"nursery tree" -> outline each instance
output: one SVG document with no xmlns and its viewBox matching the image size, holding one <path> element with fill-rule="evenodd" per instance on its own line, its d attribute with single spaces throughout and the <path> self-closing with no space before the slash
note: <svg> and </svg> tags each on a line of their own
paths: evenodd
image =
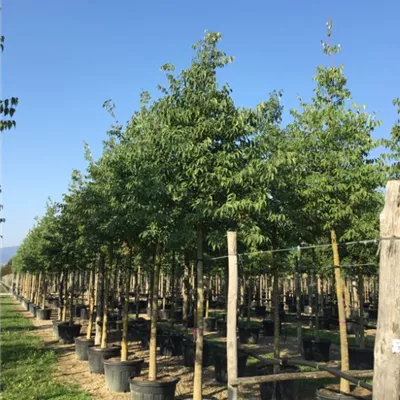
<svg viewBox="0 0 400 400">
<path fill-rule="evenodd" d="M 365 111 L 365 106 L 360 107 L 351 102 L 351 95 L 346 86 L 347 81 L 343 73 L 343 66 L 333 66 L 327 67 L 317 67 L 317 74 L 314 79 L 317 85 L 314 91 L 314 96 L 309 104 L 301 102 L 302 112 L 293 109 L 292 114 L 294 121 L 289 127 L 299 147 L 298 159 L 300 172 L 305 184 L 304 190 L 300 193 L 305 202 L 304 210 L 315 217 L 324 231 L 331 233 L 339 313 L 341 346 L 342 370 L 349 370 L 348 350 L 344 309 L 343 286 L 337 242 L 337 237 L 344 238 L 350 234 L 349 228 L 356 224 L 360 216 L 360 212 L 376 194 L 376 190 L 382 183 L 382 171 L 379 163 L 370 157 L 370 153 L 377 146 L 371 135 L 379 122 Z M 322 42 L 324 54 L 332 56 L 340 51 L 340 46 Z M 348 382 L 341 379 L 341 391 L 349 392 Z M 328 39 L 332 36 L 332 23 L 328 22 Z"/>
</svg>

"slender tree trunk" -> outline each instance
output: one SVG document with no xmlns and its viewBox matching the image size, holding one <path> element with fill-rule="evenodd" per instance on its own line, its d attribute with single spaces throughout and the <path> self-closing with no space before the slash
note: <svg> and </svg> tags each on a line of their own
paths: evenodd
<svg viewBox="0 0 400 400">
<path fill-rule="evenodd" d="M 91 271 L 90 275 L 89 294 L 89 318 L 86 338 L 91 340 L 93 325 L 94 306 L 95 300 L 95 269 L 94 267 Z"/>
<path fill-rule="evenodd" d="M 202 375 L 203 353 L 203 318 L 204 296 L 203 273 L 203 235 L 200 227 L 197 232 L 197 314 L 196 347 L 194 373 L 193 400 L 202 400 Z"/>
<path fill-rule="evenodd" d="M 97 283 L 97 289 L 96 310 L 96 314 L 95 337 L 95 345 L 100 345 L 102 340 L 102 328 L 101 323 L 103 319 L 104 303 L 104 284 L 105 262 L 105 258 L 103 254 L 99 257 L 99 269 Z"/>
<path fill-rule="evenodd" d="M 64 322 L 66 322 L 67 316 L 67 308 L 68 290 L 68 273 L 66 269 L 65 268 L 64 277 L 63 288 L 64 292 L 63 295 L 63 301 L 62 320 Z"/>
<path fill-rule="evenodd" d="M 350 291 L 349 286 L 348 279 L 345 279 L 345 281 L 342 277 L 342 281 L 344 281 L 344 285 L 343 290 L 344 288 L 345 307 L 345 311 L 346 319 L 349 319 L 351 316 L 351 308 Z"/>
<path fill-rule="evenodd" d="M 171 271 L 172 280 L 171 285 L 171 299 L 172 297 L 171 306 L 171 317 L 174 321 L 175 317 L 176 303 L 175 282 L 176 284 L 176 277 L 175 258 L 175 250 L 172 251 Z"/>
<path fill-rule="evenodd" d="M 298 350 L 299 354 L 303 354 L 302 337 L 301 312 L 301 295 L 300 280 L 299 263 L 299 259 L 297 255 L 296 254 L 295 261 L 295 289 L 296 303 L 297 337 L 298 341 L 297 346 L 298 344 Z"/>
<path fill-rule="evenodd" d="M 40 305 L 41 288 L 42 282 L 42 272 L 40 272 L 39 275 L 37 287 L 37 291 L 36 295 L 35 304 Z"/>
<path fill-rule="evenodd" d="M 104 278 L 105 283 L 104 294 L 104 307 L 103 318 L 102 331 L 101 344 L 101 348 L 106 348 L 107 346 L 107 340 L 108 332 L 107 328 L 108 322 L 108 313 L 109 291 L 110 279 L 111 269 L 109 272 L 105 269 Z"/>
<path fill-rule="evenodd" d="M 138 265 L 136 270 L 135 289 L 135 294 L 136 318 L 137 319 L 139 318 L 140 306 L 140 281 L 141 271 L 141 267 L 142 266 Z M 126 294 L 126 298 L 128 299 L 128 307 L 129 305 L 129 290 Z M 130 278 L 131 272 L 130 274 L 129 272 L 129 280 Z M 124 303 L 124 308 L 125 306 L 125 301 Z"/>
<path fill-rule="evenodd" d="M 157 330 L 158 308 L 159 279 L 161 263 L 161 248 L 157 246 L 155 258 L 155 263 L 152 275 L 153 275 L 153 279 L 152 286 L 153 287 L 151 299 L 152 304 L 151 311 L 151 323 L 150 340 L 149 363 L 149 373 L 148 377 L 149 381 L 153 381 L 157 380 L 157 345 L 156 341 L 157 337 Z"/>
<path fill-rule="evenodd" d="M 344 298 L 343 290 L 344 286 L 341 274 L 340 261 L 338 247 L 337 243 L 336 234 L 332 229 L 331 234 L 333 254 L 334 269 L 335 273 L 336 289 L 338 305 L 339 325 L 340 340 L 341 360 L 341 370 L 345 372 L 349 370 L 349 358 L 348 343 L 346 325 L 346 318 Z M 341 378 L 340 383 L 340 390 L 345 393 L 349 393 L 350 389 L 349 382 Z"/>
<path fill-rule="evenodd" d="M 183 288 L 183 321 L 187 322 L 188 318 L 189 298 L 189 263 L 190 265 L 189 253 L 187 250 L 185 253 L 184 269 Z"/>
<path fill-rule="evenodd" d="M 128 266 L 127 267 L 125 279 L 125 295 L 124 304 L 123 327 L 122 332 L 121 351 L 121 361 L 127 361 L 128 357 L 128 322 L 129 300 L 130 282 L 132 263 L 132 248 L 129 254 Z M 137 287 L 137 279 L 135 283 Z"/>
<path fill-rule="evenodd" d="M 274 320 L 274 358 L 280 358 L 280 321 L 279 308 L 280 304 L 279 283 L 279 276 L 276 263 L 276 254 L 272 253 L 273 260 L 272 262 L 274 270 L 273 293 Z M 279 371 L 279 366 L 274 366 L 274 370 L 275 372 Z"/>
<path fill-rule="evenodd" d="M 48 278 L 45 274 L 44 276 L 43 283 L 42 298 L 41 305 L 42 309 L 45 309 L 46 305 L 47 290 L 48 284 Z"/>
<path fill-rule="evenodd" d="M 364 316 L 364 289 L 363 291 L 364 285 L 364 279 L 363 274 L 361 270 L 361 267 L 359 267 L 358 280 L 358 285 L 359 307 L 359 334 L 360 348 L 363 349 L 365 348 L 365 344 L 364 323 L 365 325 Z"/>
</svg>

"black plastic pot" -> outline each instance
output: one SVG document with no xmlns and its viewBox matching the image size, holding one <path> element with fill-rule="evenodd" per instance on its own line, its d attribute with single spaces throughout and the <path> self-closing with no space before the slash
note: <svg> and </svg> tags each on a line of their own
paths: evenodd
<svg viewBox="0 0 400 400">
<path fill-rule="evenodd" d="M 81 361 L 87 361 L 88 359 L 88 348 L 94 346 L 94 339 L 88 339 L 85 337 L 76 337 L 75 340 L 75 354 L 77 359 Z"/>
<path fill-rule="evenodd" d="M 378 310 L 376 309 L 368 309 L 368 318 L 371 319 L 376 320 L 377 318 Z"/>
<path fill-rule="evenodd" d="M 51 318 L 51 312 L 52 310 L 48 308 L 43 309 L 41 308 L 37 308 L 36 311 L 36 315 L 37 319 L 42 320 L 50 320 Z"/>
<path fill-rule="evenodd" d="M 130 379 L 140 375 L 144 359 L 135 359 L 133 360 L 122 361 L 110 360 L 103 360 L 106 387 L 112 392 L 129 392 Z"/>
<path fill-rule="evenodd" d="M 176 386 L 180 379 L 178 378 L 172 378 L 168 379 L 164 378 L 163 380 L 155 381 L 140 380 L 134 379 L 130 380 L 131 400 L 174 400 L 175 396 L 175 392 Z"/>
<path fill-rule="evenodd" d="M 216 325 L 217 323 L 217 331 L 218 335 L 222 337 L 226 337 L 227 335 L 227 325 L 226 321 L 222 320 L 217 320 Z"/>
<path fill-rule="evenodd" d="M 100 348 L 100 346 L 95 346 L 91 347 L 88 347 L 88 351 L 89 371 L 95 374 L 104 374 L 104 360 L 111 358 L 120 356 L 121 346 L 112 346 L 104 348 Z"/>
<path fill-rule="evenodd" d="M 374 368 L 374 348 L 367 348 L 361 349 L 358 347 L 349 346 L 349 361 L 351 370 L 368 370 Z"/>
<path fill-rule="evenodd" d="M 185 367 L 194 368 L 195 356 L 195 346 L 193 342 L 191 341 L 184 340 L 182 343 L 183 358 L 183 362 Z M 203 362 L 202 364 L 204 368 L 209 366 L 210 364 L 210 349 L 208 344 L 205 340 L 204 342 L 203 349 Z"/>
<path fill-rule="evenodd" d="M 77 324 L 69 325 L 69 323 L 63 323 L 58 326 L 59 341 L 63 344 L 69 344 L 74 343 L 75 338 L 79 336 L 82 326 L 81 324 Z"/>
<path fill-rule="evenodd" d="M 256 306 L 255 309 L 255 315 L 258 317 L 265 317 L 266 313 L 266 307 L 264 306 Z"/>
<path fill-rule="evenodd" d="M 31 302 L 29 300 L 25 299 L 23 301 L 23 305 L 26 310 L 26 311 L 30 311 L 30 306 Z"/>
<path fill-rule="evenodd" d="M 204 331 L 207 332 L 212 332 L 216 330 L 216 318 L 204 318 Z"/>
<path fill-rule="evenodd" d="M 192 314 L 188 315 L 187 320 L 187 328 L 193 328 L 194 326 L 194 316 L 195 315 Z"/>
<path fill-rule="evenodd" d="M 161 337 L 160 344 L 160 354 L 169 357 L 182 355 L 182 343 L 183 337 L 180 335 L 166 335 Z"/>
<path fill-rule="evenodd" d="M 264 335 L 267 336 L 274 336 L 274 321 L 270 320 L 264 320 L 262 321 L 263 325 Z M 280 333 L 282 330 L 282 325 L 280 322 Z"/>
<path fill-rule="evenodd" d="M 176 322 L 182 322 L 183 318 L 183 311 L 181 310 L 177 310 L 179 311 L 175 311 L 174 316 L 175 323 Z"/>
<path fill-rule="evenodd" d="M 85 308 L 84 308 L 80 310 L 80 319 L 83 320 L 88 320 L 89 318 L 89 311 Z"/>
<path fill-rule="evenodd" d="M 240 326 L 239 329 L 239 335 L 240 343 L 245 344 L 257 344 L 259 338 L 260 328 L 256 327 L 244 326 Z"/>
<path fill-rule="evenodd" d="M 293 380 L 292 381 L 265 382 L 260 384 L 260 400 L 270 400 L 274 399 L 279 400 L 298 400 L 298 386 L 297 381 Z M 297 367 L 287 366 L 282 369 L 281 373 L 299 372 L 299 369 Z M 268 366 L 267 374 L 269 375 L 273 373 L 273 366 Z"/>
<path fill-rule="evenodd" d="M 81 312 L 82 310 L 86 310 L 86 306 L 81 304 L 77 305 L 75 305 L 74 310 L 74 317 L 79 318 L 81 317 Z"/>
<path fill-rule="evenodd" d="M 214 360 L 215 378 L 217 382 L 223 383 L 227 383 L 227 360 L 226 351 L 216 351 L 215 353 Z M 248 355 L 247 353 L 242 353 L 238 352 L 238 377 L 243 377 L 245 374 L 246 366 Z"/>
<path fill-rule="evenodd" d="M 312 360 L 320 362 L 325 362 L 329 361 L 331 341 L 327 339 L 319 339 L 318 341 L 313 337 L 304 337 L 303 340 L 304 358 L 307 360 Z"/>
<path fill-rule="evenodd" d="M 37 306 L 35 304 L 30 302 L 29 305 L 29 311 L 32 315 L 32 316 L 36 317 L 36 312 Z"/>
<path fill-rule="evenodd" d="M 362 396 L 362 397 L 349 394 L 343 394 L 337 393 L 334 391 L 329 392 L 331 393 L 323 393 L 322 394 L 321 389 L 318 389 L 316 393 L 316 399 L 319 400 L 372 400 L 372 395 Z"/>
<path fill-rule="evenodd" d="M 66 322 L 58 321 L 52 321 L 53 325 L 53 335 L 55 338 L 55 339 L 59 340 L 59 326 Z"/>
<path fill-rule="evenodd" d="M 167 309 L 163 309 L 165 310 L 159 310 L 159 318 L 162 320 L 169 320 L 171 316 L 171 310 Z"/>
</svg>

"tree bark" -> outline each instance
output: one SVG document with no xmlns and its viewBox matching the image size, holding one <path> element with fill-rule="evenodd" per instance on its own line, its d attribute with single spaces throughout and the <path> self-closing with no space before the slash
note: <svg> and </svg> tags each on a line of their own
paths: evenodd
<svg viewBox="0 0 400 400">
<path fill-rule="evenodd" d="M 87 339 L 91 339 L 93 326 L 94 305 L 95 301 L 95 269 L 94 267 L 91 271 L 90 275 L 89 300 L 89 318 L 86 337 Z"/>
<path fill-rule="evenodd" d="M 103 254 L 101 254 L 99 260 L 98 276 L 97 283 L 97 289 L 96 310 L 96 314 L 95 337 L 95 345 L 100 345 L 102 337 L 102 328 L 101 323 L 103 319 L 104 297 L 104 282 L 105 262 L 105 258 Z"/>
<path fill-rule="evenodd" d="M 302 336 L 301 313 L 301 295 L 300 280 L 299 263 L 299 259 L 297 255 L 296 254 L 295 261 L 295 285 L 296 307 L 297 332 L 298 346 L 298 350 L 299 354 L 303 354 Z"/>
<path fill-rule="evenodd" d="M 338 305 L 339 325 L 340 340 L 341 362 L 341 370 L 344 372 L 349 370 L 349 358 L 348 343 L 346 325 L 346 318 L 344 298 L 343 290 L 344 286 L 341 274 L 340 261 L 338 247 L 337 243 L 336 234 L 332 229 L 331 234 L 333 254 L 333 259 L 335 275 L 336 285 L 336 289 Z M 350 389 L 349 382 L 341 378 L 340 383 L 340 390 L 345 393 L 349 393 Z"/>
<path fill-rule="evenodd" d="M 126 271 L 125 282 L 125 292 L 124 305 L 123 326 L 122 330 L 121 351 L 121 361 L 127 361 L 128 357 L 128 322 L 129 300 L 130 282 L 132 263 L 132 250 L 130 250 L 128 263 Z M 137 287 L 137 278 L 135 283 Z"/>
<path fill-rule="evenodd" d="M 158 308 L 158 299 L 159 279 L 161 263 L 161 248 L 158 246 L 156 250 L 154 270 L 153 271 L 153 278 L 152 287 L 153 287 L 151 299 L 152 304 L 151 311 L 151 323 L 150 340 L 149 363 L 149 373 L 148 377 L 149 381 L 155 381 L 157 378 L 157 361 L 156 346 L 157 330 Z"/>
<path fill-rule="evenodd" d="M 196 350 L 195 354 L 194 377 L 193 396 L 193 400 L 202 400 L 202 386 L 203 342 L 203 326 L 204 298 L 203 275 L 203 235 L 200 227 L 197 232 L 197 311 L 196 315 L 197 319 L 196 330 Z"/>
</svg>

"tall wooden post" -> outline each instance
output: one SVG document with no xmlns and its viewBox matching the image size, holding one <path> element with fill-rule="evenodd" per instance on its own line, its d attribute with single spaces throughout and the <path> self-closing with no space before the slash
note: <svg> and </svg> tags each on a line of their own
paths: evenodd
<svg viewBox="0 0 400 400">
<path fill-rule="evenodd" d="M 228 400 L 238 400 L 238 388 L 232 386 L 231 382 L 237 378 L 237 373 L 238 369 L 237 362 L 237 313 L 238 279 L 237 245 L 237 232 L 227 232 L 228 248 L 229 277 L 228 294 L 227 321 L 227 361 L 228 383 Z"/>
<path fill-rule="evenodd" d="M 399 400 L 400 396 L 400 238 L 400 180 L 387 182 L 385 205 L 380 217 L 380 235 L 382 239 L 380 243 L 379 298 L 378 320 L 374 354 L 373 400 Z"/>
</svg>

